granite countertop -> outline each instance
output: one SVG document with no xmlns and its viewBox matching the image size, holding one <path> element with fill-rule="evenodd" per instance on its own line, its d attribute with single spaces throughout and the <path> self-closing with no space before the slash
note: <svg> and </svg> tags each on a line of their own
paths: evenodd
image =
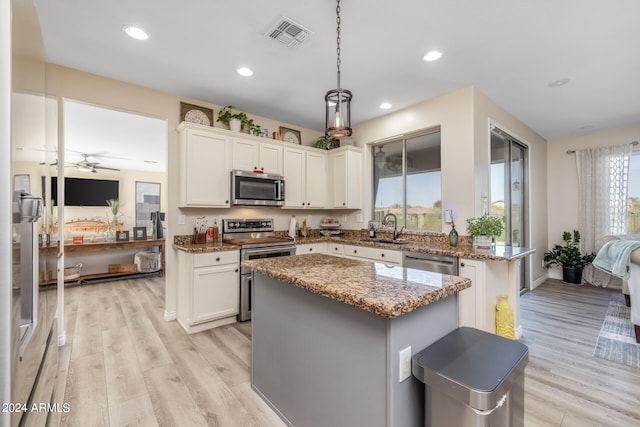
<svg viewBox="0 0 640 427">
<path fill-rule="evenodd" d="M 283 282 L 388 318 L 395 318 L 442 299 L 453 295 L 471 286 L 471 281 L 466 278 L 452 276 L 358 260 L 321 254 L 308 254 L 285 257 L 268 258 L 259 260 L 243 261 L 243 266 L 251 267 L 254 271 Z"/>
<path fill-rule="evenodd" d="M 449 244 L 413 241 L 406 239 L 397 239 L 402 244 L 392 243 L 382 243 L 365 239 L 360 239 L 336 237 L 309 237 L 307 238 L 296 238 L 294 243 L 299 244 L 326 242 L 326 241 L 341 244 L 374 247 L 396 250 L 436 254 L 452 256 L 469 259 L 489 260 L 498 261 L 512 261 L 535 253 L 536 249 L 501 245 L 495 245 L 494 247 L 486 249 L 474 249 L 471 244 L 462 244 L 452 248 Z"/>
<path fill-rule="evenodd" d="M 469 259 L 500 261 L 512 261 L 533 254 L 536 249 L 500 245 L 496 245 L 489 249 L 474 249 L 472 245 L 467 243 L 460 244 L 456 247 L 452 247 L 441 238 L 422 241 L 403 239 L 397 239 L 403 244 L 382 243 L 360 238 L 357 234 L 353 234 L 343 237 L 309 237 L 303 238 L 299 237 L 295 239 L 295 244 L 304 244 L 330 242 L 341 244 L 381 248 L 402 251 L 409 251 L 452 256 Z M 239 246 L 223 243 L 215 243 L 197 244 L 191 243 L 191 235 L 175 236 L 173 245 L 174 249 L 190 253 L 202 253 L 220 251 L 240 250 Z"/>
</svg>

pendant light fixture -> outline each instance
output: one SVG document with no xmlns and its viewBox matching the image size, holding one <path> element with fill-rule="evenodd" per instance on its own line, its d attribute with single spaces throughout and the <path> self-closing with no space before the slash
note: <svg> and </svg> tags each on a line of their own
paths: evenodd
<svg viewBox="0 0 640 427">
<path fill-rule="evenodd" d="M 375 165 L 379 168 L 384 168 L 386 165 L 386 153 L 382 150 L 382 146 L 378 146 L 379 151 L 376 153 L 374 158 L 375 160 Z"/>
<path fill-rule="evenodd" d="M 325 135 L 332 137 L 340 137 L 351 136 L 352 132 L 350 121 L 350 105 L 352 97 L 352 93 L 348 90 L 341 88 L 340 80 L 341 52 L 340 47 L 341 37 L 340 0 L 337 0 L 336 12 L 337 34 L 337 89 L 329 90 L 325 96 L 326 124 Z"/>
</svg>

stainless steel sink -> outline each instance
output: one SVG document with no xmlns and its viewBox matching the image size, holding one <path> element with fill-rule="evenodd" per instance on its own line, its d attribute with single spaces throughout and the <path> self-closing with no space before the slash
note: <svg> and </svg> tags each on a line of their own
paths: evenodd
<svg viewBox="0 0 640 427">
<path fill-rule="evenodd" d="M 391 244 L 402 245 L 408 243 L 405 241 L 394 240 L 386 239 L 369 239 L 370 242 L 378 243 Z"/>
</svg>

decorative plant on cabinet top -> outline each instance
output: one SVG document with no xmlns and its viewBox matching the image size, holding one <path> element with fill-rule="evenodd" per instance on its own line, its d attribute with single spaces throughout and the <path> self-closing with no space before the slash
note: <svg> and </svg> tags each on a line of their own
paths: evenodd
<svg viewBox="0 0 640 427">
<path fill-rule="evenodd" d="M 253 119 L 249 119 L 244 112 L 232 113 L 233 106 L 227 106 L 219 111 L 217 121 L 222 123 L 228 126 L 231 130 L 238 131 L 242 128 L 246 129 L 249 133 L 258 136 L 260 136 L 261 126 L 254 123 Z M 240 124 L 240 129 L 234 129 L 231 121 L 238 120 Z"/>
</svg>

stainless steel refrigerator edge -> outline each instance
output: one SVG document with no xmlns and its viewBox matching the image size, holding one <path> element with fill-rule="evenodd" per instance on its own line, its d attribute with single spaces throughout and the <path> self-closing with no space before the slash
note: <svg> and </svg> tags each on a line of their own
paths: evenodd
<svg viewBox="0 0 640 427">
<path fill-rule="evenodd" d="M 55 407 L 51 403 L 57 369 L 57 343 L 55 318 L 57 306 L 57 287 L 39 287 L 38 242 L 37 237 L 38 227 L 34 213 L 39 211 L 40 200 L 14 191 L 14 153 L 26 146 L 48 148 L 45 139 L 45 75 L 44 48 L 37 14 L 33 0 L 0 0 L 0 163 L 0 286 L 0 405 L 0 426 L 45 426 Z M 31 175 L 30 181 L 33 185 L 36 177 Z"/>
</svg>

